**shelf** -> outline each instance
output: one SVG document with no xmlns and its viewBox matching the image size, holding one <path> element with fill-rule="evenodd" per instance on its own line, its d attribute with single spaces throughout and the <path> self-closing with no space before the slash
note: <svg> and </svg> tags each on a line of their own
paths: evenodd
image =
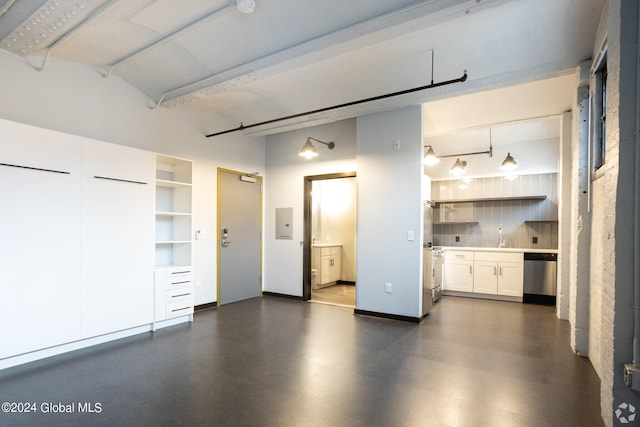
<svg viewBox="0 0 640 427">
<path fill-rule="evenodd" d="M 557 224 L 560 222 L 557 220 L 530 220 L 523 223 L 528 224 Z"/>
<path fill-rule="evenodd" d="M 171 217 L 176 216 L 192 216 L 192 214 L 191 213 L 177 212 L 156 212 L 155 215 L 158 216 L 167 216 Z"/>
<path fill-rule="evenodd" d="M 190 183 L 182 182 L 157 179 L 156 184 L 158 187 L 173 188 L 187 187 L 191 187 L 193 185 Z"/>
<path fill-rule="evenodd" d="M 452 221 L 450 222 L 434 222 L 433 225 L 477 225 L 480 223 L 476 221 Z"/>
<path fill-rule="evenodd" d="M 157 155 L 156 159 L 155 202 L 155 250 L 156 266 L 162 267 L 175 266 L 190 266 L 192 262 L 192 208 L 192 161 L 161 155 Z"/>
<path fill-rule="evenodd" d="M 456 199 L 452 199 L 434 200 L 433 203 L 437 204 L 458 203 L 481 202 L 509 201 L 541 201 L 546 199 L 548 197 L 545 195 L 539 195 L 535 196 L 525 196 L 503 197 L 478 198 Z"/>
</svg>

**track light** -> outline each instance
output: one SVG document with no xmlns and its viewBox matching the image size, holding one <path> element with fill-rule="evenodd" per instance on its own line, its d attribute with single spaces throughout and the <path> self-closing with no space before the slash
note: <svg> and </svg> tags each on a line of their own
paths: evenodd
<svg viewBox="0 0 640 427">
<path fill-rule="evenodd" d="M 506 171 L 511 171 L 517 168 L 519 166 L 518 165 L 514 158 L 508 153 L 505 159 L 502 163 L 500 167 L 502 169 Z"/>
<path fill-rule="evenodd" d="M 327 145 L 330 150 L 334 148 L 336 144 L 332 141 L 326 142 L 308 136 L 306 141 L 299 151 L 299 156 L 309 159 L 316 157 L 319 155 L 318 151 L 314 145 L 312 144 L 312 140 L 323 144 Z"/>
<path fill-rule="evenodd" d="M 451 173 L 455 175 L 461 175 L 465 173 L 465 168 L 467 164 L 467 162 L 465 161 L 461 161 L 458 157 L 456 161 L 453 165 L 450 170 Z"/>
</svg>

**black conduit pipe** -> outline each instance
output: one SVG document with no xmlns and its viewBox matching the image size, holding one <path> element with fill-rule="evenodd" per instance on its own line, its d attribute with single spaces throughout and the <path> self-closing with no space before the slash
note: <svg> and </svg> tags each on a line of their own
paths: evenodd
<svg viewBox="0 0 640 427">
<path fill-rule="evenodd" d="M 208 138 L 218 136 L 251 128 L 300 117 L 328 111 L 341 108 L 348 107 L 364 103 L 376 101 L 384 99 L 416 92 L 456 83 L 461 83 L 467 81 L 467 70 L 464 70 L 463 76 L 459 78 L 441 82 L 435 83 L 432 82 L 428 85 L 377 96 L 341 104 L 300 113 L 248 125 L 241 123 L 239 127 L 205 135 Z"/>
</svg>

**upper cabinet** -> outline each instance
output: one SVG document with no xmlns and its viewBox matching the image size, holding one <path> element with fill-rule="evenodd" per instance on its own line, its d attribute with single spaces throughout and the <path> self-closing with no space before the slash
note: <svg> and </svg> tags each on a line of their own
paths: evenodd
<svg viewBox="0 0 640 427">
<path fill-rule="evenodd" d="M 192 162 L 187 160 L 157 154 L 155 163 L 156 225 L 156 266 L 162 267 L 179 266 L 191 266 L 192 240 Z"/>
</svg>

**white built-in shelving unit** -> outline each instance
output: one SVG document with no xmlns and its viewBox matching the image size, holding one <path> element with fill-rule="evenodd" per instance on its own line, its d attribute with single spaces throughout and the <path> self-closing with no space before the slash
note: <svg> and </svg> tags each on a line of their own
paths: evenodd
<svg viewBox="0 0 640 427">
<path fill-rule="evenodd" d="M 156 227 L 155 246 L 156 261 L 155 282 L 155 328 L 185 321 L 192 321 L 194 309 L 193 288 L 192 249 L 192 161 L 161 155 L 156 155 L 156 204 L 155 223 Z"/>
<path fill-rule="evenodd" d="M 192 162 L 190 161 L 162 155 L 156 155 L 156 267 L 178 267 L 191 266 L 192 248 Z"/>
</svg>

